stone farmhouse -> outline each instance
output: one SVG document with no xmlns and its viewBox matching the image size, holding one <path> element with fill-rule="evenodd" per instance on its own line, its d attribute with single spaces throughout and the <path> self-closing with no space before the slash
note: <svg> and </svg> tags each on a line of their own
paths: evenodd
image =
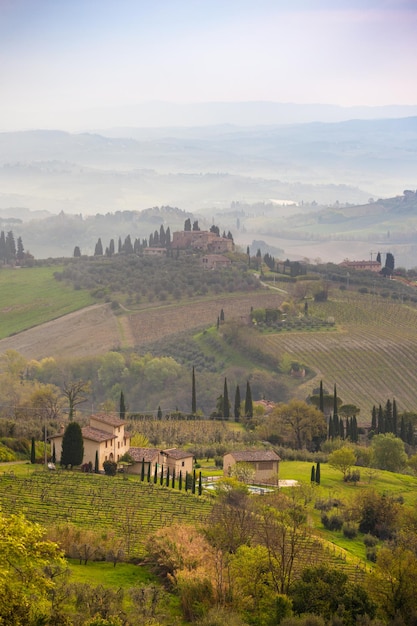
<svg viewBox="0 0 417 626">
<path fill-rule="evenodd" d="M 346 258 L 343 262 L 339 263 L 339 267 L 344 267 L 348 269 L 361 270 L 366 270 L 376 272 L 381 272 L 381 263 L 377 261 L 368 261 L 364 260 L 360 261 L 351 261 Z"/>
<path fill-rule="evenodd" d="M 183 250 L 186 249 L 192 249 L 215 254 L 220 254 L 234 250 L 234 243 L 232 239 L 222 237 L 210 231 L 178 231 L 173 233 L 171 248 Z"/>
<path fill-rule="evenodd" d="M 201 261 L 204 269 L 208 269 L 209 270 L 213 269 L 217 269 L 231 266 L 231 260 L 227 257 L 221 254 L 209 254 L 211 255 L 206 255 L 202 257 Z"/>
<path fill-rule="evenodd" d="M 127 452 L 134 461 L 127 471 L 132 474 L 140 474 L 142 471 L 142 463 L 144 466 L 144 472 L 147 476 L 149 472 L 153 476 L 156 468 L 158 476 L 163 468 L 165 474 L 168 469 L 171 476 L 174 470 L 177 477 L 180 471 L 185 478 L 186 473 L 191 474 L 193 470 L 193 454 L 179 449 L 167 449 L 163 450 L 135 447 L 131 447 Z"/>
<path fill-rule="evenodd" d="M 84 445 L 84 451 L 83 464 L 90 463 L 94 466 L 97 452 L 99 469 L 103 469 L 103 464 L 106 460 L 117 462 L 130 449 L 130 438 L 125 432 L 125 422 L 119 419 L 117 414 L 98 413 L 90 416 L 88 426 L 82 428 L 82 433 Z M 62 447 L 62 442 L 64 431 L 50 438 L 51 444 L 55 444 L 56 458 L 57 462 L 60 462 Z"/>
<path fill-rule="evenodd" d="M 223 458 L 223 472 L 226 477 L 231 475 L 233 466 L 239 463 L 243 463 L 251 465 L 255 471 L 254 482 L 264 484 L 278 485 L 279 467 L 280 457 L 272 450 L 247 450 L 243 451 L 237 451 L 226 454 Z"/>
</svg>

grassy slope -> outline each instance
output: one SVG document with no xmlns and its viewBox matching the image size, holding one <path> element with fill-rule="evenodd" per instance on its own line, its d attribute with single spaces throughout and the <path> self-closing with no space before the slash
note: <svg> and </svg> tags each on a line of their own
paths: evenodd
<svg viewBox="0 0 417 626">
<path fill-rule="evenodd" d="M 90 295 L 88 291 L 76 290 L 62 282 L 58 282 L 53 277 L 54 272 L 61 268 L 53 267 L 9 269 L 2 268 L 0 272 L 0 310 L 1 316 L 0 339 L 41 324 L 92 304 L 94 300 Z"/>
</svg>

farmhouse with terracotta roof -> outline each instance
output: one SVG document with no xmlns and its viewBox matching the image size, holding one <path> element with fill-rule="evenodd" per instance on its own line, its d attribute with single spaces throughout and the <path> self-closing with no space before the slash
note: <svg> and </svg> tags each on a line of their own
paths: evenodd
<svg viewBox="0 0 417 626">
<path fill-rule="evenodd" d="M 255 471 L 254 482 L 278 485 L 278 478 L 280 457 L 272 450 L 246 450 L 242 451 L 235 451 L 224 455 L 223 460 L 223 471 L 225 476 L 230 476 L 232 471 L 233 466 L 239 463 L 243 463 L 251 465 Z"/>
</svg>

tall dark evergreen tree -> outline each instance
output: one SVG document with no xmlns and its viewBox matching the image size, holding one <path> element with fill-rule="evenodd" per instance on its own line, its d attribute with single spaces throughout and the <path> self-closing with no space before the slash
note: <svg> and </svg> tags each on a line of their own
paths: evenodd
<svg viewBox="0 0 417 626">
<path fill-rule="evenodd" d="M 406 434 L 406 426 L 404 418 L 404 416 L 401 416 L 400 427 L 400 437 L 403 442 L 405 442 L 407 441 Z"/>
<path fill-rule="evenodd" d="M 194 468 L 193 473 L 193 478 L 192 489 L 192 493 L 195 494 L 196 492 L 196 471 Z"/>
<path fill-rule="evenodd" d="M 379 251 L 378 252 L 376 257 L 376 261 L 381 264 L 381 255 Z"/>
<path fill-rule="evenodd" d="M 377 423 L 377 433 L 380 434 L 384 434 L 385 432 L 385 428 L 384 413 L 381 405 L 380 403 L 378 408 Z"/>
<path fill-rule="evenodd" d="M 98 474 L 99 472 L 99 461 L 98 452 L 96 449 L 95 458 L 94 473 Z"/>
<path fill-rule="evenodd" d="M 225 316 L 223 308 L 222 307 L 220 314 L 220 322 L 224 322 L 225 320 Z"/>
<path fill-rule="evenodd" d="M 158 465 L 159 464 L 155 463 L 154 473 L 154 477 L 153 481 L 155 485 L 157 482 L 157 469 Z"/>
<path fill-rule="evenodd" d="M 230 416 L 230 406 L 228 392 L 227 382 L 227 378 L 225 376 L 224 383 L 223 404 L 223 417 L 227 420 Z"/>
<path fill-rule="evenodd" d="M 149 461 L 148 465 L 147 476 L 147 482 L 150 483 L 151 479 L 151 464 Z"/>
<path fill-rule="evenodd" d="M 336 384 L 334 384 L 334 388 L 333 407 L 333 415 L 338 417 L 338 410 L 337 393 Z"/>
<path fill-rule="evenodd" d="M 123 252 L 126 254 L 133 254 L 134 250 L 133 249 L 133 244 L 132 244 L 130 235 L 128 234 L 125 239 L 123 246 Z"/>
<path fill-rule="evenodd" d="M 118 242 L 118 253 L 119 255 L 122 251 L 122 241 L 120 236 L 119 235 Z"/>
<path fill-rule="evenodd" d="M 111 238 L 109 244 L 109 256 L 113 256 L 115 252 L 115 243 L 113 238 Z"/>
<path fill-rule="evenodd" d="M 5 235 L 4 231 L 1 231 L 0 236 L 0 261 L 5 264 L 7 260 L 6 247 Z"/>
<path fill-rule="evenodd" d="M 320 462 L 317 462 L 316 466 L 315 479 L 317 484 L 320 484 L 321 478 L 321 467 Z"/>
<path fill-rule="evenodd" d="M 102 256 L 103 254 L 103 248 L 101 238 L 99 238 L 95 246 L 94 256 Z"/>
<path fill-rule="evenodd" d="M 240 418 L 241 406 L 240 389 L 239 385 L 236 386 L 234 405 L 234 413 L 235 421 L 239 422 Z"/>
<path fill-rule="evenodd" d="M 246 389 L 245 404 L 245 416 L 248 417 L 252 418 L 253 416 L 253 408 L 252 395 L 249 381 L 247 381 Z"/>
<path fill-rule="evenodd" d="M 14 236 L 12 231 L 9 231 L 6 236 L 6 241 L 5 239 L 6 247 L 6 257 L 8 262 L 15 260 L 16 254 L 16 248 Z"/>
<path fill-rule="evenodd" d="M 414 431 L 413 426 L 411 421 L 409 421 L 407 427 L 407 443 L 411 446 L 415 445 L 414 444 Z"/>
<path fill-rule="evenodd" d="M 316 466 L 312 465 L 311 470 L 311 482 L 314 483 L 315 483 L 315 467 Z"/>
<path fill-rule="evenodd" d="M 374 404 L 372 409 L 371 426 L 371 431 L 375 433 L 377 432 L 377 411 L 375 406 Z"/>
<path fill-rule="evenodd" d="M 119 416 L 121 420 L 124 420 L 125 419 L 126 411 L 124 395 L 123 391 L 120 392 L 119 411 Z"/>
<path fill-rule="evenodd" d="M 35 464 L 36 460 L 35 445 L 35 439 L 36 438 L 32 437 L 31 442 L 31 454 L 30 458 L 31 464 Z"/>
<path fill-rule="evenodd" d="M 386 274 L 391 275 L 393 274 L 395 265 L 395 262 L 393 254 L 387 251 L 385 265 Z"/>
<path fill-rule="evenodd" d="M 200 231 L 199 225 L 198 224 L 198 220 L 196 220 L 193 222 L 192 229 L 194 231 Z"/>
<path fill-rule="evenodd" d="M 143 456 L 141 467 L 141 481 L 143 482 L 145 478 L 145 460 Z"/>
<path fill-rule="evenodd" d="M 16 259 L 21 262 L 24 258 L 25 256 L 24 249 L 23 245 L 22 238 L 19 236 L 17 240 L 17 246 Z"/>
<path fill-rule="evenodd" d="M 160 247 L 165 247 L 166 245 L 166 235 L 165 230 L 163 225 L 160 226 L 159 237 L 159 243 Z"/>
<path fill-rule="evenodd" d="M 168 227 L 166 231 L 165 238 L 165 246 L 168 248 L 170 248 L 171 244 L 171 234 L 170 227 Z"/>
<path fill-rule="evenodd" d="M 192 404 L 191 411 L 193 415 L 195 415 L 197 411 L 196 396 L 196 392 L 195 373 L 195 369 L 193 365 L 192 372 Z"/>
<path fill-rule="evenodd" d="M 52 455 L 51 459 L 52 463 L 56 464 L 56 452 L 55 443 L 53 443 L 52 451 Z"/>
<path fill-rule="evenodd" d="M 394 435 L 397 435 L 398 427 L 398 415 L 397 406 L 395 398 L 393 399 L 392 408 L 392 431 Z"/>
<path fill-rule="evenodd" d="M 202 494 L 202 474 L 200 470 L 199 474 L 198 491 L 198 495 L 201 496 Z"/>
<path fill-rule="evenodd" d="M 393 431 L 393 423 L 392 404 L 389 398 L 386 402 L 384 413 L 385 432 L 388 433 L 392 433 Z"/>
<path fill-rule="evenodd" d="M 162 418 L 162 411 L 160 406 L 158 406 L 157 415 L 158 420 L 161 420 Z"/>
<path fill-rule="evenodd" d="M 84 453 L 84 447 L 82 433 L 80 425 L 76 422 L 72 421 L 67 426 L 63 436 L 62 442 L 61 465 L 67 468 L 77 466 L 82 464 Z"/>
<path fill-rule="evenodd" d="M 329 417 L 328 428 L 328 438 L 329 440 L 333 440 L 334 438 L 334 426 L 333 417 L 331 413 Z"/>
<path fill-rule="evenodd" d="M 189 218 L 187 218 L 184 223 L 184 231 L 191 231 L 191 219 Z"/>
<path fill-rule="evenodd" d="M 324 399 L 323 384 L 322 380 L 320 380 L 319 397 L 319 409 L 323 414 L 324 412 Z"/>
<path fill-rule="evenodd" d="M 179 474 L 178 488 L 181 492 L 182 488 L 182 472 L 181 470 Z"/>
<path fill-rule="evenodd" d="M 81 251 L 79 246 L 75 246 L 73 254 L 74 258 L 77 258 L 81 257 Z"/>
</svg>

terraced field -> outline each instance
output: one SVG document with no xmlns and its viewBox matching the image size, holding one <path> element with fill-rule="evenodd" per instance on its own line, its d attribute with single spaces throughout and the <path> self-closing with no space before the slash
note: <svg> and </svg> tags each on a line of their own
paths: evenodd
<svg viewBox="0 0 417 626">
<path fill-rule="evenodd" d="M 417 361 L 417 308 L 375 296 L 346 293 L 331 299 L 327 303 L 311 304 L 310 309 L 311 315 L 326 319 L 330 317 L 336 321 L 336 330 L 317 332 L 285 332 L 262 336 L 262 349 L 280 359 L 285 354 L 311 368 L 316 374 L 315 378 L 298 388 L 297 393 L 300 398 L 305 398 L 311 389 L 317 386 L 321 378 L 325 387 L 331 392 L 335 382 L 343 403 L 353 403 L 360 407 L 362 420 L 369 423 L 372 406 L 385 403 L 387 399 L 395 397 L 399 411 L 417 410 L 417 387 L 416 383 Z"/>
<path fill-rule="evenodd" d="M 0 506 L 6 512 L 23 512 L 29 519 L 45 526 L 68 522 L 90 530 L 113 530 L 118 537 L 123 540 L 126 553 L 131 557 L 142 556 L 145 541 L 150 532 L 176 522 L 197 525 L 205 522 L 211 509 L 211 503 L 206 497 L 178 491 L 178 490 L 132 479 L 124 480 L 118 476 L 113 478 L 60 471 L 53 473 L 38 471 L 27 477 L 17 476 L 12 472 L 6 472 L 0 475 Z"/>
</svg>

